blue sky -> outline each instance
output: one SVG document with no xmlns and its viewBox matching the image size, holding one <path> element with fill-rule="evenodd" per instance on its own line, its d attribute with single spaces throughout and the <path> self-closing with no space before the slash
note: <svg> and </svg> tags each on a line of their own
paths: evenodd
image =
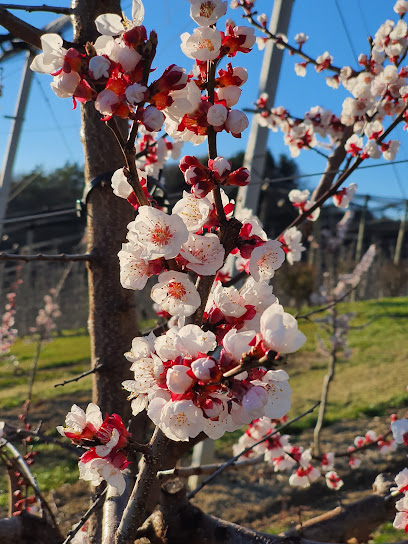
<svg viewBox="0 0 408 544">
<path fill-rule="evenodd" d="M 333 55 L 335 64 L 356 66 L 356 54 L 368 51 L 367 34 L 374 34 L 382 22 L 388 19 L 398 20 L 393 10 L 394 0 L 299 0 L 295 0 L 288 35 L 290 42 L 296 33 L 303 32 L 310 36 L 305 50 L 315 57 L 327 50 Z M 79 109 L 72 111 L 72 101 L 57 98 L 49 87 L 50 76 L 36 74 L 33 81 L 21 139 L 14 170 L 16 174 L 30 171 L 38 165 L 50 170 L 62 166 L 66 161 L 83 163 L 83 156 L 79 136 L 80 120 Z M 185 0 L 145 0 L 146 16 L 144 23 L 148 31 L 153 28 L 158 32 L 159 40 L 158 52 L 155 64 L 158 74 L 169 64 L 176 63 L 190 70 L 192 61 L 182 54 L 179 45 L 181 32 L 192 32 L 196 25 L 189 17 L 189 3 Z M 302 116 L 311 106 L 322 105 L 339 114 L 346 92 L 332 90 L 325 83 L 323 74 L 317 74 L 309 66 L 306 78 L 298 78 L 293 71 L 294 58 L 285 53 L 275 105 L 282 105 L 295 115 Z M 358 171 L 351 180 L 359 184 L 359 193 L 396 198 L 406 198 L 408 194 L 407 174 L 408 168 L 408 163 Z M 2 63 L 2 75 L 3 93 L 0 99 L 0 155 L 3 160 L 11 124 L 7 116 L 13 115 L 25 55 L 20 55 Z M 238 108 L 250 107 L 257 95 L 262 53 L 255 48 L 249 55 L 238 54 L 233 60 L 233 65 L 246 66 L 250 78 L 244 88 Z M 326 162 L 312 151 L 304 151 L 295 161 L 303 174 L 322 172 Z M 240 141 L 225 134 L 220 138 L 219 147 L 220 154 L 227 156 L 245 148 L 246 134 Z M 42 26 L 56 17 L 51 14 L 29 14 L 21 11 L 15 13 L 34 25 Z M 281 134 L 270 132 L 269 147 L 273 154 L 288 153 Z M 408 134 L 399 130 L 395 136 L 403 141 L 397 159 L 408 159 Z M 272 0 L 257 0 L 257 9 L 270 15 L 273 5 Z M 183 154 L 205 155 L 205 147 L 194 147 L 187 145 Z M 241 11 L 229 9 L 228 15 L 241 25 Z M 125 12 L 130 17 L 131 0 L 125 0 L 122 4 Z M 68 1 L 53 0 L 52 4 L 58 6 L 68 6 Z M 306 185 L 312 188 L 319 178 L 308 178 Z M 345 27 L 342 23 L 337 6 L 340 6 Z"/>
</svg>

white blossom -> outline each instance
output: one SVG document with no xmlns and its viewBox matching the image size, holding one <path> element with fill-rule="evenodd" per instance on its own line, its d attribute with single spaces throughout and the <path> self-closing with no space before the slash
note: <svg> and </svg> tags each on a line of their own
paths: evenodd
<svg viewBox="0 0 408 544">
<path fill-rule="evenodd" d="M 255 280 L 256 281 L 266 281 L 272 278 L 275 272 L 283 263 L 285 259 L 285 255 L 280 242 L 273 240 L 268 240 L 267 242 L 255 248 L 252 252 L 249 264 L 249 269 L 250 273 Z"/>
<path fill-rule="evenodd" d="M 188 316 L 192 315 L 199 306 L 201 302 L 199 294 L 197 290 L 186 274 L 178 272 L 169 271 L 160 274 L 158 283 L 152 288 L 151 295 L 152 300 L 159 304 L 162 310 L 166 311 L 172 315 Z"/>
<path fill-rule="evenodd" d="M 281 305 L 274 303 L 263 312 L 260 323 L 260 329 L 264 342 L 268 348 L 280 353 L 292 353 L 296 351 L 305 343 L 306 339 L 305 335 L 298 330 L 298 324 L 295 318 L 288 313 L 286 313 Z"/>
<path fill-rule="evenodd" d="M 141 257 L 149 260 L 164 257 L 168 259 L 176 257 L 180 251 L 181 245 L 187 241 L 188 237 L 188 231 L 181 217 L 176 214 L 169 215 L 155 208 L 148 206 L 140 206 L 138 215 L 135 220 L 128 225 L 129 233 L 134 236 L 143 249 Z"/>
<path fill-rule="evenodd" d="M 186 268 L 195 272 L 200 275 L 214 275 L 223 266 L 225 251 L 216 234 L 209 233 L 205 235 L 198 235 L 190 233 L 188 240 L 183 245 L 180 253 L 182 257 L 188 261 Z"/>
<path fill-rule="evenodd" d="M 214 60 L 219 56 L 221 44 L 221 37 L 220 32 L 215 28 L 202 27 L 194 29 L 193 35 L 184 32 L 181 36 L 181 49 L 186 56 L 200 61 L 207 61 Z"/>
</svg>

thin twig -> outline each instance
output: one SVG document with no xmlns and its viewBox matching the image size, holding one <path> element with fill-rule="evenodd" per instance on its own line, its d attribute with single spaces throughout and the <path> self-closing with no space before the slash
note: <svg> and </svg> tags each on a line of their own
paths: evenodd
<svg viewBox="0 0 408 544">
<path fill-rule="evenodd" d="M 304 417 L 313 411 L 320 403 L 320 401 L 313 405 L 310 409 L 286 423 L 272 432 L 266 435 L 259 441 L 246 448 L 230 459 L 214 472 L 207 478 L 200 483 L 199 486 L 189 493 L 188 498 L 189 499 L 193 498 L 203 487 L 212 481 L 221 473 L 234 463 L 243 455 L 244 455 L 250 451 L 255 447 L 285 429 L 290 425 L 296 421 Z"/>
<path fill-rule="evenodd" d="M 39 501 L 40 501 L 41 507 L 47 511 L 54 526 L 57 527 L 57 523 L 54 515 L 48 503 L 44 497 L 39 487 L 37 482 L 24 459 L 21 455 L 19 451 L 8 441 L 3 438 L 0 441 L 0 447 L 4 447 L 9 454 L 8 456 L 10 460 L 14 460 L 19 470 L 24 476 L 34 491 Z"/>
<path fill-rule="evenodd" d="M 181 477 L 185 478 L 194 475 L 198 475 L 211 474 L 223 465 L 219 463 L 217 464 L 212 464 L 196 466 L 182 467 L 178 467 L 167 470 L 158 471 L 157 476 L 159 480 L 166 480 L 175 477 Z M 234 469 L 238 469 L 245 466 L 249 466 L 260 463 L 264 460 L 264 454 L 259 455 L 259 456 L 241 461 L 236 461 L 225 470 Z"/>
<path fill-rule="evenodd" d="M 16 254 L 12 254 L 4 252 L 0 252 L 0 261 L 4 261 L 8 260 L 13 261 L 22 261 L 26 262 L 39 261 L 67 262 L 73 261 L 91 261 L 95 259 L 95 256 L 90 253 L 88 254 L 64 254 L 64 253 L 55 255 L 45 254 L 28 255 Z"/>
<path fill-rule="evenodd" d="M 38 338 L 37 342 L 35 355 L 33 361 L 29 379 L 27 398 L 25 402 L 24 422 L 27 423 L 28 421 L 29 410 L 30 408 L 34 383 L 36 375 L 39 357 L 41 351 L 42 343 L 44 339 L 41 334 Z"/>
<path fill-rule="evenodd" d="M 106 495 L 108 487 L 106 487 L 102 492 L 95 500 L 91 506 L 80 520 L 75 526 L 74 528 L 69 531 L 66 538 L 62 544 L 69 544 L 75 536 L 83 526 L 102 501 Z"/>
<path fill-rule="evenodd" d="M 5 427 L 7 434 L 7 438 L 13 438 L 9 436 L 9 432 L 13 434 L 17 437 L 25 438 L 28 437 L 32 437 L 36 439 L 40 442 L 47 444 L 53 444 L 72 452 L 77 454 L 82 452 L 86 450 L 80 446 L 76 446 L 71 443 L 65 442 L 63 441 L 43 433 L 38 430 L 30 430 L 16 427 L 8 423 L 5 423 Z"/>
<path fill-rule="evenodd" d="M 2 8 L 12 10 L 23 10 L 29 12 L 49 12 L 62 15 L 72 15 L 75 11 L 71 8 L 67 7 L 63 7 L 49 6 L 44 4 L 42 5 L 31 6 L 27 6 L 16 4 L 2 4 Z"/>
<path fill-rule="evenodd" d="M 313 450 L 316 455 L 320 455 L 320 436 L 324 421 L 330 385 L 335 375 L 335 370 L 337 359 L 337 353 L 336 342 L 333 342 L 328 367 L 328 371 L 324 377 L 322 385 L 321 400 L 318 416 L 314 430 L 313 438 L 314 438 Z M 337 313 L 336 308 L 334 305 L 331 309 L 331 322 L 332 334 L 335 335 L 337 328 Z"/>
<path fill-rule="evenodd" d="M 352 288 L 348 290 L 345 294 L 326 305 L 318 308 L 309 312 L 305 314 L 299 315 L 295 315 L 296 320 L 303 319 L 309 319 L 309 317 L 317 313 L 320 313 L 325 311 L 331 308 L 341 302 L 357 288 L 357 286 L 353 286 Z"/>
<path fill-rule="evenodd" d="M 98 363 L 95 367 L 87 371 L 86 371 L 79 375 L 73 378 L 64 381 L 60 383 L 54 384 L 54 387 L 64 386 L 69 383 L 76 382 L 85 377 L 94 373 L 95 373 L 103 367 L 103 363 Z"/>
<path fill-rule="evenodd" d="M 320 66 L 318 62 L 313 58 L 308 55 L 302 51 L 301 46 L 297 48 L 287 43 L 282 40 L 277 36 L 273 34 L 266 28 L 261 25 L 255 20 L 251 14 L 247 12 L 244 16 L 252 25 L 261 31 L 269 37 L 267 38 L 274 40 L 275 43 L 279 43 L 279 46 L 288 50 L 292 54 L 297 55 L 306 60 L 308 64 L 312 64 L 315 66 Z M 341 70 L 340 68 L 330 64 L 326 69 L 339 74 Z M 357 74 L 357 72 L 354 73 Z"/>
</svg>

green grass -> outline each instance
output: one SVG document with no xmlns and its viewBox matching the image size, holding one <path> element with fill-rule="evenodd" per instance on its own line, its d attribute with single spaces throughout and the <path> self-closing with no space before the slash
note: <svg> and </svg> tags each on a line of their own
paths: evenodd
<svg viewBox="0 0 408 544">
<path fill-rule="evenodd" d="M 353 351 L 349 360 L 339 358 L 336 368 L 336 375 L 331 385 L 327 415 L 327 422 L 358 418 L 362 415 L 382 415 L 389 409 L 408 406 L 408 395 L 406 391 L 406 380 L 401 378 L 406 375 L 406 362 L 408 358 L 408 298 L 386 299 L 339 305 L 339 312 L 355 312 L 355 316 L 351 325 L 358 327 L 367 324 L 364 328 L 349 331 L 349 345 Z M 286 369 L 291 377 L 290 381 L 293 391 L 291 415 L 299 414 L 320 398 L 321 386 L 327 367 L 327 358 L 316 351 L 316 334 L 327 340 L 328 335 L 321 331 L 317 324 L 300 319 L 299 328 L 307 335 L 307 341 L 303 349 L 288 358 Z M 298 423 L 297 428 L 309 426 L 317 417 L 312 415 Z"/>
<path fill-rule="evenodd" d="M 74 396 L 80 392 L 91 391 L 91 377 L 67 385 L 63 388 L 54 388 L 55 384 L 79 375 L 89 368 L 90 352 L 89 336 L 82 332 L 67 331 L 64 336 L 58 337 L 43 345 L 39 359 L 36 378 L 33 391 L 33 403 L 38 400 L 53 399 L 60 396 L 62 392 Z M 0 416 L 5 410 L 23 405 L 27 395 L 28 379 L 36 349 L 36 341 L 29 341 L 25 339 L 19 339 L 13 347 L 12 354 L 20 361 L 17 369 L 5 361 L 0 362 L 1 373 L 0 378 Z"/>
</svg>

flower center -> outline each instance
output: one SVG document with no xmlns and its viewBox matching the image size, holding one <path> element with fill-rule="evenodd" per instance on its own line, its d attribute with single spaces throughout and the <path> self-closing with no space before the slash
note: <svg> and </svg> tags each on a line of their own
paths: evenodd
<svg viewBox="0 0 408 544">
<path fill-rule="evenodd" d="M 207 49 L 212 52 L 213 50 L 214 52 L 214 47 L 210 39 L 205 39 L 197 43 L 197 49 Z"/>
<path fill-rule="evenodd" d="M 183 298 L 186 294 L 186 290 L 184 286 L 181 282 L 174 282 L 176 281 L 169 283 L 168 290 L 168 295 L 179 300 Z"/>
<path fill-rule="evenodd" d="M 163 246 L 168 244 L 173 236 L 168 226 L 160 224 L 161 223 L 156 223 L 153 230 L 151 234 L 151 240 L 154 244 Z"/>
<path fill-rule="evenodd" d="M 206 1 L 208 2 L 203 2 L 200 7 L 200 16 L 209 18 L 212 14 L 215 8 L 215 6 L 213 2 L 211 1 Z"/>
</svg>

